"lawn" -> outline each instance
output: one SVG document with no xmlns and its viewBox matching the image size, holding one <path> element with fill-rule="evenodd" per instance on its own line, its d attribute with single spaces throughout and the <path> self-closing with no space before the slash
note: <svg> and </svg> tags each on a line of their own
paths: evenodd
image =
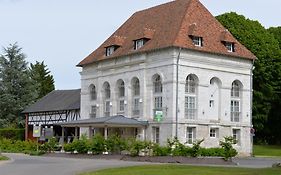
<svg viewBox="0 0 281 175">
<path fill-rule="evenodd" d="M 4 156 L 0 155 L 0 161 L 4 160 L 8 160 L 10 159 Z"/>
<path fill-rule="evenodd" d="M 281 173 L 281 168 L 277 168 L 257 169 L 235 168 L 225 167 L 204 167 L 196 166 L 176 165 L 150 165 L 146 166 L 138 166 L 132 167 L 120 168 L 101 170 L 96 172 L 80 174 L 81 175 L 280 175 Z"/>
<path fill-rule="evenodd" d="M 272 157 L 281 157 L 281 146 L 269 145 L 254 145 L 254 156 Z"/>
</svg>

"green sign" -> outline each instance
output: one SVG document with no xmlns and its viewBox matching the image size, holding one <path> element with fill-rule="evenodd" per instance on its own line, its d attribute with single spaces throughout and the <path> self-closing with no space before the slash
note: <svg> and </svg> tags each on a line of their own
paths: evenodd
<svg viewBox="0 0 281 175">
<path fill-rule="evenodd" d="M 158 122 L 161 122 L 163 119 L 163 111 L 155 111 L 155 113 L 154 120 Z"/>
<path fill-rule="evenodd" d="M 37 125 L 33 126 L 33 137 L 40 137 L 41 135 L 41 126 L 35 126 Z"/>
</svg>

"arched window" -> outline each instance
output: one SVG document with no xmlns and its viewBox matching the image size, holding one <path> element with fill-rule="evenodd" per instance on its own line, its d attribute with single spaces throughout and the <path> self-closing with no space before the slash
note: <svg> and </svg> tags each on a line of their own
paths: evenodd
<svg viewBox="0 0 281 175">
<path fill-rule="evenodd" d="M 242 83 L 240 81 L 236 80 L 234 81 L 233 82 L 231 88 L 231 111 L 230 118 L 232 122 L 240 122 L 241 120 L 241 104 L 242 88 Z"/>
<path fill-rule="evenodd" d="M 90 99 L 92 100 L 96 100 L 97 98 L 96 86 L 92 84 L 91 86 L 90 84 Z"/>
<path fill-rule="evenodd" d="M 118 93 L 118 111 L 119 113 L 123 113 L 125 109 L 125 99 L 124 101 L 125 93 L 125 84 L 123 80 L 119 80 L 117 81 Z"/>
<path fill-rule="evenodd" d="M 110 86 L 108 82 L 105 82 L 103 86 L 104 92 L 104 115 L 106 116 L 110 116 L 110 107 L 111 103 L 110 101 L 111 93 Z"/>
<path fill-rule="evenodd" d="M 163 117 L 163 108 L 162 110 L 163 106 L 162 93 L 163 88 L 162 85 L 162 81 L 160 75 L 157 74 L 153 76 L 153 90 L 154 94 L 153 92 L 154 106 L 154 116 L 156 116 L 160 119 L 156 119 L 159 120 Z"/>
<path fill-rule="evenodd" d="M 154 93 L 162 93 L 162 83 L 160 75 L 158 75 L 158 74 L 154 76 Z"/>
<path fill-rule="evenodd" d="M 185 90 L 185 118 L 190 119 L 196 119 L 197 109 L 197 93 L 196 95 L 197 90 L 198 80 L 196 76 L 194 75 L 188 75 L 186 79 Z"/>
<path fill-rule="evenodd" d="M 139 79 L 135 77 L 135 78 L 132 79 L 132 112 L 133 116 L 139 116 L 140 114 L 140 86 Z"/>
</svg>

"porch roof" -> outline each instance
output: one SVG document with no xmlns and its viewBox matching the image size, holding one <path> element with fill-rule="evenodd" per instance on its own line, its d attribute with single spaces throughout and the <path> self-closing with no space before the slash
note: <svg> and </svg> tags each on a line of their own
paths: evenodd
<svg viewBox="0 0 281 175">
<path fill-rule="evenodd" d="M 146 121 L 140 121 L 136 119 L 130 118 L 128 118 L 122 115 L 114 115 L 116 116 L 102 117 L 98 118 L 86 119 L 74 121 L 65 122 L 57 123 L 57 125 L 59 125 L 63 127 L 87 127 L 91 126 L 96 127 L 106 127 L 104 126 L 113 127 L 143 127 L 148 125 L 148 122 Z"/>
</svg>

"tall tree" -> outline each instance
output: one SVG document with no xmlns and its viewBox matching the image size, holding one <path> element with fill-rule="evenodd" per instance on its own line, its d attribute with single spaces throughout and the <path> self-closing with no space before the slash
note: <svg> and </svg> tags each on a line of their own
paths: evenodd
<svg viewBox="0 0 281 175">
<path fill-rule="evenodd" d="M 52 75 L 50 75 L 50 71 L 48 70 L 47 65 L 44 64 L 44 62 L 43 60 L 40 64 L 37 60 L 35 64 L 30 63 L 30 68 L 31 78 L 35 81 L 38 91 L 38 98 L 41 98 L 47 94 L 55 89 L 54 83 L 54 79 Z"/>
<path fill-rule="evenodd" d="M 254 81 L 253 119 L 253 123 L 255 128 L 257 132 L 256 135 L 258 139 L 262 141 L 273 142 L 277 141 L 276 137 L 276 133 L 272 133 L 272 126 L 269 126 L 268 122 L 270 118 L 276 119 L 281 116 L 280 111 L 276 111 L 276 102 L 281 101 L 280 93 L 281 77 L 281 53 L 278 42 L 271 33 L 270 33 L 257 21 L 253 21 L 245 18 L 244 16 L 231 12 L 218 16 L 217 18 L 238 40 L 257 56 L 258 60 L 255 60 Z M 277 129 L 278 127 L 281 134 L 281 123 L 275 123 Z"/>
<path fill-rule="evenodd" d="M 281 49 L 281 26 L 277 27 L 271 27 L 267 30 L 272 34 L 273 34 L 276 39 L 278 40 L 280 49 Z"/>
<path fill-rule="evenodd" d="M 3 50 L 4 54 L 0 56 L 0 127 L 6 127 L 12 125 L 16 125 L 20 115 L 20 112 L 28 105 L 34 101 L 37 96 L 37 92 L 34 86 L 32 79 L 30 78 L 27 63 L 25 60 L 26 56 L 21 52 L 22 49 L 16 44 L 11 44 Z"/>
</svg>

